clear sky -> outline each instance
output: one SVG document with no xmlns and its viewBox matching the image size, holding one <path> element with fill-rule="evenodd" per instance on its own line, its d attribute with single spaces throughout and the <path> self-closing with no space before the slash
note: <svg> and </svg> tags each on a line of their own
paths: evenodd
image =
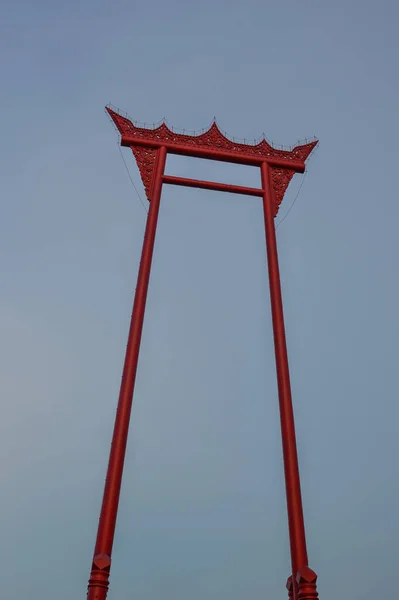
<svg viewBox="0 0 399 600">
<path fill-rule="evenodd" d="M 399 552 L 398 403 L 398 208 L 397 187 L 399 11 L 396 1 L 270 2 L 266 0 L 160 1 L 4 2 L 0 25 L 1 67 L 0 372 L 0 530 L 1 598 L 85 599 L 146 215 L 128 177 L 117 146 L 118 138 L 103 109 L 109 101 L 140 121 L 151 123 L 166 117 L 176 128 L 197 129 L 208 126 L 214 117 L 229 135 L 251 139 L 264 133 L 277 144 L 289 144 L 316 134 L 320 140 L 298 199 L 278 231 L 278 238 L 310 564 L 318 572 L 320 599 L 371 600 L 396 596 Z M 261 200 L 168 186 L 163 195 L 113 558 L 109 600 L 198 600 L 286 598 L 285 581 L 290 571 L 285 499 Z M 168 173 L 257 186 L 258 174 L 250 169 L 176 159 L 168 161 Z M 276 221 L 283 219 L 293 201 L 303 176 L 295 176 Z M 145 194 L 131 151 L 122 150 L 141 197 Z"/>
</svg>

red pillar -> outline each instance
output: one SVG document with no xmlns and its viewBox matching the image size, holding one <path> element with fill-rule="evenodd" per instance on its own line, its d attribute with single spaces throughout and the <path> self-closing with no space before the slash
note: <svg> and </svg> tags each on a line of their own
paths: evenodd
<svg viewBox="0 0 399 600">
<path fill-rule="evenodd" d="M 284 464 L 289 532 L 292 568 L 292 580 L 294 584 L 287 582 L 289 593 L 293 595 L 295 600 L 305 600 L 318 597 L 316 589 L 316 575 L 309 569 L 308 563 L 298 461 L 288 361 L 283 310 L 275 228 L 274 224 L 275 208 L 270 173 L 270 168 L 267 163 L 263 162 L 261 168 L 262 186 L 264 191 L 263 200 L 270 293 L 277 377 Z M 303 575 L 306 571 L 307 579 L 311 578 L 314 585 L 313 595 L 309 595 L 309 581 L 304 586 Z"/>
<path fill-rule="evenodd" d="M 116 523 L 119 499 L 127 441 L 133 396 L 145 310 L 160 202 L 162 185 L 162 179 L 164 172 L 167 152 L 165 147 L 160 147 L 157 153 L 157 160 L 151 198 L 144 239 L 132 314 L 117 410 L 101 511 L 87 597 L 88 600 L 105 600 L 108 591 L 112 549 Z"/>
</svg>

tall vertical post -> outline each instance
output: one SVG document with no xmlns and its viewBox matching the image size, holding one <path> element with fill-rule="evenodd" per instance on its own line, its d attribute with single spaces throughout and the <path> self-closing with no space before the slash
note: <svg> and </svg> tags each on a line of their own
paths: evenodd
<svg viewBox="0 0 399 600">
<path fill-rule="evenodd" d="M 163 145 L 158 149 L 151 197 L 138 276 L 122 378 L 119 398 L 114 427 L 106 480 L 95 548 L 88 588 L 87 600 L 105 600 L 108 590 L 112 551 L 123 471 L 136 375 L 151 267 L 159 211 L 163 177 L 167 151 Z"/>
<path fill-rule="evenodd" d="M 287 582 L 289 593 L 296 600 L 305 600 L 318 597 L 316 589 L 316 574 L 308 567 L 308 563 L 298 461 L 288 359 L 285 330 L 276 236 L 274 221 L 275 211 L 275 206 L 271 182 L 270 166 L 264 161 L 261 166 L 266 243 L 273 328 L 281 426 L 286 492 L 292 571 L 292 580 Z"/>
</svg>

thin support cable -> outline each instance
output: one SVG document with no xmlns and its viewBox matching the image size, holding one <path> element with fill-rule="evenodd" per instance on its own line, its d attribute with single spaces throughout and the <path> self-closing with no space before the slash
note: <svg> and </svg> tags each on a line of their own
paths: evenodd
<svg viewBox="0 0 399 600">
<path fill-rule="evenodd" d="M 281 224 L 282 224 L 289 214 L 292 209 L 298 198 L 307 175 L 307 171 L 306 171 L 304 176 L 302 179 L 300 186 L 296 195 L 288 210 L 284 216 L 279 222 L 276 226 L 276 231 Z"/>
<path fill-rule="evenodd" d="M 310 162 L 318 151 L 318 147 L 316 147 L 315 151 L 313 151 L 308 160 L 304 176 L 302 179 L 300 186 L 296 195 L 288 210 L 281 220 L 280 220 L 276 226 L 276 231 L 278 228 L 283 222 L 287 217 L 291 211 L 298 198 L 305 181 L 308 173 L 308 166 Z"/>
<path fill-rule="evenodd" d="M 119 143 L 117 143 L 118 149 L 121 156 L 127 173 L 131 183 L 135 191 L 146 214 L 148 214 L 148 211 L 138 190 L 132 178 L 127 164 L 120 147 Z"/>
</svg>

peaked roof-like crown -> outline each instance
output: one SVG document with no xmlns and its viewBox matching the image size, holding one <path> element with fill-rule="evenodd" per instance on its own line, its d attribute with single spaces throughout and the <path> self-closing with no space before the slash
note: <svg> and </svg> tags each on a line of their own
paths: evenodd
<svg viewBox="0 0 399 600">
<path fill-rule="evenodd" d="M 152 175 L 156 157 L 157 147 L 163 143 L 169 147 L 178 146 L 201 149 L 212 149 L 242 158 L 263 159 L 281 159 L 286 163 L 293 161 L 305 162 L 308 157 L 318 142 L 315 140 L 296 146 L 289 150 L 274 147 L 263 137 L 258 143 L 248 144 L 229 139 L 221 132 L 215 120 L 209 128 L 197 135 L 192 135 L 185 133 L 177 133 L 171 130 L 165 122 L 154 128 L 140 127 L 135 125 L 132 121 L 108 107 L 106 109 L 122 137 L 122 141 L 127 140 L 135 156 L 146 191 L 148 199 L 150 200 Z M 276 213 L 287 187 L 295 172 L 295 169 L 290 169 L 288 163 L 286 168 L 272 167 L 272 181 L 276 203 Z"/>
</svg>

